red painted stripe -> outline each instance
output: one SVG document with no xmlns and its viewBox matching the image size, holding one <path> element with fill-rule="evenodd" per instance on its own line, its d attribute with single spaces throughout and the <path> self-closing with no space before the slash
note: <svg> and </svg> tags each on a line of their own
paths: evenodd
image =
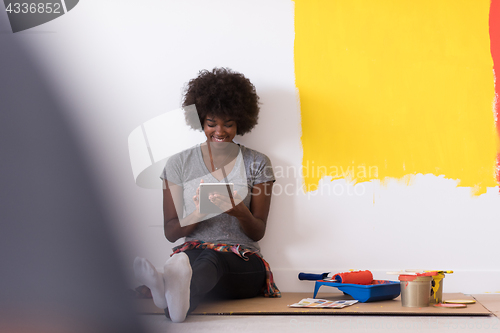
<svg viewBox="0 0 500 333">
<path fill-rule="evenodd" d="M 496 124 L 497 130 L 500 137 L 500 0 L 492 0 L 490 5 L 489 22 L 490 46 L 494 67 L 494 71 L 496 79 L 495 87 L 496 101 L 495 106 L 496 120 L 497 118 Z M 497 181 L 500 185 L 500 151 L 497 156 Z"/>
</svg>

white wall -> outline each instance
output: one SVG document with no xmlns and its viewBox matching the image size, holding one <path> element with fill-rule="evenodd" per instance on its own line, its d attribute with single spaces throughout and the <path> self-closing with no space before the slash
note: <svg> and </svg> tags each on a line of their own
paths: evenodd
<svg viewBox="0 0 500 333">
<path fill-rule="evenodd" d="M 266 236 L 261 242 L 263 253 L 273 269 L 278 286 L 284 291 L 312 291 L 312 283 L 297 281 L 298 272 L 344 271 L 350 269 L 370 269 L 378 279 L 396 279 L 385 271 L 407 268 L 450 269 L 456 272 L 445 279 L 445 292 L 500 292 L 500 251 L 498 246 L 500 197 L 498 187 L 478 197 L 471 197 L 468 188 L 456 188 L 456 181 L 430 175 L 417 175 L 410 186 L 393 179 L 383 186 L 378 182 L 363 183 L 354 187 L 343 180 L 323 181 L 323 193 L 302 193 L 299 188 L 303 180 L 292 172 L 300 170 L 302 157 L 299 101 L 294 80 L 293 48 L 294 38 L 294 8 L 291 0 L 217 1 L 188 0 L 180 1 L 144 0 L 140 2 L 121 0 L 85 0 L 63 17 L 33 29 L 15 35 L 25 46 L 46 76 L 55 92 L 62 100 L 85 145 L 90 162 L 103 192 L 127 261 L 131 264 L 135 256 L 147 257 L 159 268 L 167 258 L 173 245 L 164 238 L 162 226 L 161 191 L 143 189 L 135 185 L 128 155 L 127 138 L 132 130 L 147 120 L 180 106 L 183 85 L 201 69 L 225 66 L 244 73 L 255 84 L 262 103 L 259 125 L 249 134 L 236 140 L 268 155 L 277 171 L 288 170 L 288 174 L 278 174 Z M 278 193 L 286 187 L 289 195 Z"/>
</svg>

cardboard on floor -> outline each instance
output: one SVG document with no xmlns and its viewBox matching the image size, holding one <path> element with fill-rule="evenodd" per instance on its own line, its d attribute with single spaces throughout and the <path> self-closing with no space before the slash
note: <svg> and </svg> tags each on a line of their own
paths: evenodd
<svg viewBox="0 0 500 333">
<path fill-rule="evenodd" d="M 199 305 L 198 308 L 190 315 L 415 315 L 448 316 L 452 315 L 463 316 L 487 316 L 493 314 L 478 301 L 474 304 L 470 304 L 465 308 L 440 308 L 432 306 L 419 308 L 410 308 L 401 306 L 400 296 L 393 300 L 363 303 L 359 303 L 340 309 L 336 309 L 292 308 L 287 306 L 299 301 L 304 298 L 308 298 L 312 297 L 312 293 L 282 293 L 282 298 L 273 298 L 257 297 L 249 299 L 227 300 L 219 300 L 207 301 Z M 139 312 L 143 314 L 164 314 L 162 310 L 155 307 L 151 299 L 138 300 L 139 304 Z M 319 293 L 317 298 L 332 300 L 344 300 L 353 299 L 350 296 L 339 293 Z M 461 293 L 443 294 L 443 299 L 475 299 L 471 296 L 465 295 Z"/>
<path fill-rule="evenodd" d="M 485 307 L 492 312 L 495 316 L 500 317 L 500 293 L 496 292 L 498 293 L 480 294 L 476 294 L 472 296 Z"/>
</svg>

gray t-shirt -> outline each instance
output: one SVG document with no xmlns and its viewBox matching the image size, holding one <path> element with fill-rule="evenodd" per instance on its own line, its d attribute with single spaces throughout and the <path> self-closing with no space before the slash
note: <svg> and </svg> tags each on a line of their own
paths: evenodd
<svg viewBox="0 0 500 333">
<path fill-rule="evenodd" d="M 192 213 L 196 208 L 193 198 L 202 178 L 205 183 L 217 183 L 228 182 L 234 184 L 234 189 L 243 199 L 245 206 L 250 207 L 252 189 L 254 185 L 275 180 L 270 160 L 266 155 L 240 145 L 240 150 L 233 168 L 226 179 L 219 181 L 211 174 L 204 163 L 201 151 L 201 145 L 196 145 L 169 158 L 163 171 L 161 178 L 183 187 L 183 217 Z M 225 213 L 220 214 L 209 214 L 190 235 L 186 236 L 186 241 L 198 240 L 203 242 L 220 243 L 234 245 L 239 244 L 243 247 L 256 251 L 260 250 L 258 243 L 249 238 L 241 229 L 239 220 Z"/>
</svg>

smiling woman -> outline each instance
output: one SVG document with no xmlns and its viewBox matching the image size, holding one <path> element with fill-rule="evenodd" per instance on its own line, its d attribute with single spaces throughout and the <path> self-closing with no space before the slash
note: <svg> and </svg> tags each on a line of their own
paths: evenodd
<svg viewBox="0 0 500 333">
<path fill-rule="evenodd" d="M 161 176 L 164 181 L 163 203 L 165 236 L 172 243 L 185 236 L 185 242 L 174 249 L 172 257 L 166 262 L 162 275 L 146 260 L 138 257 L 134 263 L 137 278 L 151 289 L 155 305 L 166 310 L 165 314 L 175 322 L 183 322 L 188 312 L 193 311 L 203 298 L 211 296 L 229 298 L 243 298 L 254 297 L 262 293 L 266 296 L 279 297 L 280 293 L 274 283 L 269 266 L 261 256 L 258 241 L 264 236 L 271 200 L 272 186 L 275 179 L 269 158 L 263 154 L 233 142 L 234 136 L 246 134 L 256 125 L 259 111 L 258 98 L 252 83 L 243 75 L 224 68 L 216 68 L 211 71 L 201 71 L 198 77 L 188 82 L 183 107 L 195 104 L 197 113 L 186 113 L 186 122 L 193 128 L 201 130 L 205 133 L 206 141 L 173 156 L 169 159 Z M 204 213 L 200 208 L 200 183 L 228 184 L 226 189 L 233 188 L 234 192 L 219 193 L 215 191 L 208 193 L 208 200 L 223 213 Z"/>
</svg>

